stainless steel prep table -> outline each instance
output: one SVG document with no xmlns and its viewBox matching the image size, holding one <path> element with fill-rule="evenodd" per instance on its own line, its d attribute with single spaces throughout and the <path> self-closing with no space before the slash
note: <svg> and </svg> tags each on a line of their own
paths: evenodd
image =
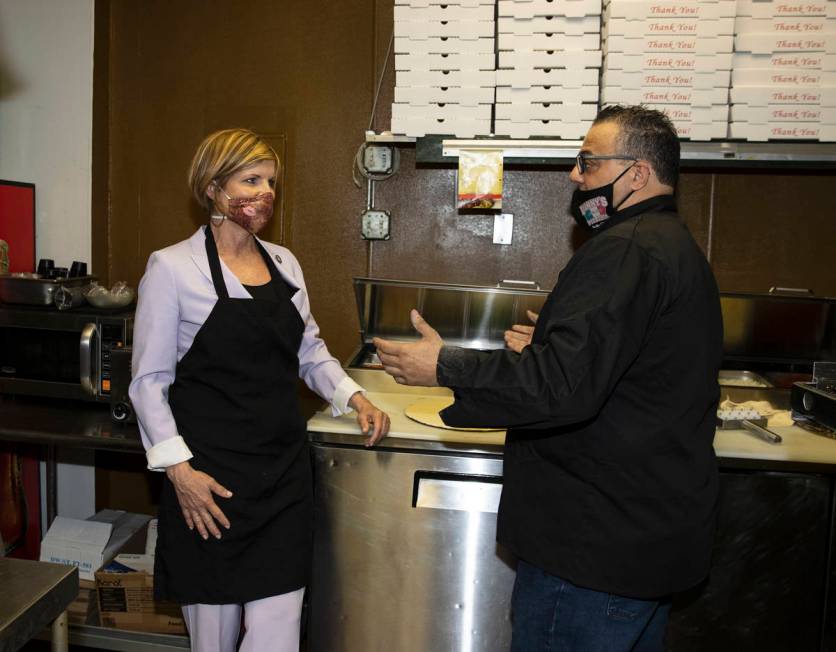
<svg viewBox="0 0 836 652">
<path fill-rule="evenodd" d="M 398 385 L 381 371 L 348 368 L 347 372 L 368 390 L 368 397 L 393 418 L 390 436 L 373 449 L 366 449 L 353 414 L 333 418 L 328 408 L 316 414 L 308 423 L 315 468 L 315 549 L 309 632 L 312 652 L 348 652 L 367 649 L 491 651 L 507 650 L 510 636 L 509 609 L 514 563 L 495 543 L 496 512 L 501 485 L 503 432 L 460 432 L 421 425 L 404 416 L 404 408 L 424 396 L 450 394 L 445 388 L 411 388 Z M 727 501 L 749 516 L 749 521 L 721 506 L 721 523 L 732 523 L 719 533 L 714 575 L 727 577 L 718 584 L 733 594 L 755 590 L 761 610 L 767 586 L 745 587 L 751 575 L 761 581 L 807 583 L 812 574 L 822 583 L 815 594 L 831 593 L 836 576 L 833 566 L 823 555 L 828 540 L 836 552 L 829 526 L 834 522 L 833 486 L 836 473 L 836 441 L 793 427 L 775 429 L 784 437 L 783 445 L 773 446 L 742 431 L 718 431 L 715 443 Z M 741 629 L 752 626 L 735 608 L 753 613 L 752 595 L 716 614 L 716 586 L 706 588 L 705 607 L 672 615 L 672 628 L 677 650 L 698 650 L 706 641 L 687 642 L 702 628 L 732 617 Z M 836 622 L 801 604 L 795 608 L 807 614 L 811 638 L 836 642 Z M 761 525 L 769 522 L 776 494 L 784 529 L 799 529 L 800 538 L 762 541 Z M 741 561 L 739 549 L 726 546 L 729 541 L 760 551 L 750 561 Z M 774 642 L 756 649 L 782 650 L 786 640 L 767 631 L 762 637 Z M 798 587 L 788 590 L 796 602 Z M 834 580 L 823 578 L 826 567 Z M 741 642 L 729 635 L 729 645 Z"/>
</svg>

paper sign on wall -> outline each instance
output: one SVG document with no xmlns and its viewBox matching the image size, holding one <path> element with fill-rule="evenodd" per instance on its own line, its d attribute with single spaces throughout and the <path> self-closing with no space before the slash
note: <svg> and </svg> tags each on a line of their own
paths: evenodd
<svg viewBox="0 0 836 652">
<path fill-rule="evenodd" d="M 496 210 L 502 208 L 503 170 L 503 154 L 501 150 L 459 150 L 457 205 L 458 210 Z"/>
</svg>

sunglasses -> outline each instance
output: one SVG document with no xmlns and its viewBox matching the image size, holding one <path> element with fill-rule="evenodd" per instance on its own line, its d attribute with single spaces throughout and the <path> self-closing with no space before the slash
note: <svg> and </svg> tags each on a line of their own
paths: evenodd
<svg viewBox="0 0 836 652">
<path fill-rule="evenodd" d="M 576 157 L 576 165 L 580 173 L 583 174 L 587 171 L 587 162 L 590 161 L 615 160 L 622 160 L 635 161 L 639 160 L 634 157 L 622 155 L 594 155 L 579 153 Z"/>
</svg>

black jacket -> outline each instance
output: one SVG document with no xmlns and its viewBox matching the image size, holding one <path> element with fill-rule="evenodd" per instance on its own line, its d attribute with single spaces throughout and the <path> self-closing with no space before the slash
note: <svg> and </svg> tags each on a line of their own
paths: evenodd
<svg viewBox="0 0 836 652">
<path fill-rule="evenodd" d="M 718 473 L 712 445 L 719 392 L 717 377 L 722 355 L 722 323 L 718 289 L 709 264 L 676 213 L 672 196 L 655 197 L 620 212 L 574 254 L 543 306 L 531 343 L 520 355 L 510 351 L 480 352 L 444 347 L 437 369 L 439 383 L 454 389 L 456 402 L 441 414 L 448 426 L 508 426 L 505 448 L 504 485 L 498 520 L 498 541 L 524 560 L 583 587 L 638 598 L 661 597 L 699 583 L 708 573 L 718 491 Z"/>
</svg>

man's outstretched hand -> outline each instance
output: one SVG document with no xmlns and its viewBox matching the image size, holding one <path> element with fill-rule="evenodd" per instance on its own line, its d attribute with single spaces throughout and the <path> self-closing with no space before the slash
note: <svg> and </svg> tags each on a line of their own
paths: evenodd
<svg viewBox="0 0 836 652">
<path fill-rule="evenodd" d="M 421 336 L 420 340 L 416 342 L 398 342 L 376 338 L 373 341 L 385 371 L 395 379 L 399 384 L 423 386 L 437 386 L 436 369 L 439 353 L 444 344 L 437 331 L 430 326 L 414 308 L 410 314 L 412 325 Z"/>
</svg>

